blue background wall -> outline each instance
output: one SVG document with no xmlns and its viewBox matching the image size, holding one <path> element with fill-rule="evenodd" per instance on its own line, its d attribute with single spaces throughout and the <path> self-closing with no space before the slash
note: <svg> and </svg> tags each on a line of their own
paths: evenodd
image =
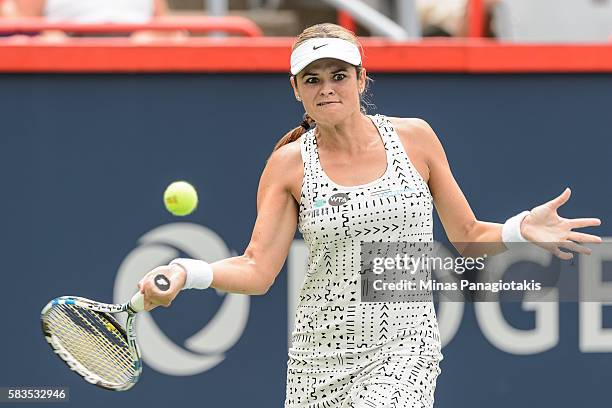
<svg viewBox="0 0 612 408">
<path fill-rule="evenodd" d="M 252 297 L 248 322 L 240 341 L 227 351 L 224 363 L 195 376 L 168 376 L 147 367 L 140 383 L 129 393 L 111 393 L 89 386 L 53 356 L 40 333 L 38 318 L 41 307 L 52 297 L 69 293 L 111 302 L 116 271 L 142 235 L 159 226 L 180 221 L 165 212 L 161 199 L 165 186 L 175 179 L 187 179 L 199 189 L 202 204 L 195 214 L 180 220 L 203 225 L 217 233 L 229 247 L 240 253 L 247 245 L 255 218 L 255 201 L 258 178 L 276 140 L 301 120 L 302 108 L 295 100 L 284 75 L 0 75 L 0 171 L 3 189 L 0 205 L 4 303 L 0 344 L 0 386 L 64 385 L 71 387 L 71 406 L 104 407 L 113 404 L 141 403 L 153 408 L 175 403 L 235 407 L 249 406 L 268 407 L 283 406 L 287 341 L 287 280 L 284 271 L 266 297 Z M 376 112 L 394 116 L 421 116 L 433 126 L 444 146 L 455 176 L 479 219 L 501 222 L 514 213 L 551 199 L 569 185 L 574 194 L 560 213 L 567 217 L 598 216 L 605 222 L 596 233 L 612 237 L 609 222 L 612 203 L 610 168 L 612 149 L 612 75 L 375 75 L 373 89 Z M 521 357 L 496 349 L 483 336 L 468 304 L 458 333 L 447 347 L 436 394 L 437 408 L 464 406 L 537 407 L 609 406 L 612 353 L 580 353 L 578 342 L 578 306 L 574 302 L 561 305 L 559 344 L 549 351 Z M 186 293 L 170 309 L 156 310 L 152 315 L 165 334 L 179 344 L 213 318 L 223 298 L 210 293 Z M 515 305 L 506 305 L 508 320 L 523 329 L 533 328 L 533 316 Z M 443 229 L 436 218 L 435 239 L 444 241 Z M 609 308 L 603 321 L 612 328 Z"/>
</svg>

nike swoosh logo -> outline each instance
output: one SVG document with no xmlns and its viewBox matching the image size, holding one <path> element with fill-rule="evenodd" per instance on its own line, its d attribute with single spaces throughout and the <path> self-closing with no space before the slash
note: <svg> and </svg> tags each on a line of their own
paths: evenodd
<svg viewBox="0 0 612 408">
<path fill-rule="evenodd" d="M 317 46 L 313 46 L 313 50 L 316 50 L 329 44 L 322 44 L 324 45 Z"/>
</svg>

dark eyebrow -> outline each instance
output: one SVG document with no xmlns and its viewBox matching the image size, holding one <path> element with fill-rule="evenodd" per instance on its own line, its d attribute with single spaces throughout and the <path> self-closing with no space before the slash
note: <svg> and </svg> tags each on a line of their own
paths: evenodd
<svg viewBox="0 0 612 408">
<path fill-rule="evenodd" d="M 316 76 L 320 75 L 318 73 L 308 72 L 304 72 L 302 75 L 302 77 L 311 76 Z M 334 75 L 341 72 L 347 72 L 347 69 L 343 68 L 340 68 L 332 72 L 332 75 Z"/>
</svg>

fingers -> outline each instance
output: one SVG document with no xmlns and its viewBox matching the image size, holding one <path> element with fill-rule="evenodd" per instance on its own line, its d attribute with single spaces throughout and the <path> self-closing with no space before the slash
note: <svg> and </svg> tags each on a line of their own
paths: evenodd
<svg viewBox="0 0 612 408">
<path fill-rule="evenodd" d="M 586 243 L 601 243 L 602 241 L 601 237 L 589 234 L 582 233 L 580 232 L 570 231 L 568 234 L 567 239 L 575 242 Z"/>
<path fill-rule="evenodd" d="M 551 251 L 554 255 L 563 260 L 569 260 L 573 258 L 573 254 L 566 252 L 561 251 L 559 248 L 556 248 Z"/>
<path fill-rule="evenodd" d="M 164 275 L 170 281 L 172 280 L 168 277 L 173 276 L 170 266 L 160 266 L 147 273 L 140 281 L 138 284 L 139 291 L 144 294 L 145 310 L 149 311 L 159 306 L 168 307 L 176 296 L 181 287 L 173 283 L 171 285 L 169 290 L 163 290 L 158 287 L 154 281 L 158 275 Z"/>
<path fill-rule="evenodd" d="M 153 281 L 153 278 L 146 280 L 143 284 L 143 292 L 146 300 L 148 300 L 152 305 L 157 306 L 162 306 L 166 307 L 170 306 L 174 296 L 173 292 L 169 291 L 162 291 L 157 287 Z"/>
<path fill-rule="evenodd" d="M 578 218 L 574 219 L 568 219 L 567 221 L 571 229 L 572 228 L 579 228 L 592 227 L 601 225 L 601 220 L 597 218 Z"/>
<path fill-rule="evenodd" d="M 570 197 L 571 193 L 571 189 L 567 188 L 559 196 L 548 202 L 549 205 L 554 209 L 556 209 L 567 202 Z"/>
<path fill-rule="evenodd" d="M 571 253 L 565 252 L 560 249 L 561 244 L 559 243 L 552 243 L 536 242 L 535 244 L 540 247 L 545 249 L 554 255 L 562 260 L 569 260 L 573 258 L 573 254 Z"/>
<path fill-rule="evenodd" d="M 591 249 L 586 247 L 570 241 L 565 241 L 567 242 L 563 242 L 559 243 L 559 246 L 577 253 L 588 255 L 592 253 Z"/>
<path fill-rule="evenodd" d="M 146 299 L 144 304 L 145 308 L 145 311 L 149 312 L 150 311 L 154 309 L 154 308 L 158 306 L 153 304 L 149 301 L 146 301 Z"/>
<path fill-rule="evenodd" d="M 145 274 L 140 280 L 137 285 L 141 292 L 142 293 L 144 294 L 143 287 L 144 283 L 152 277 L 159 273 L 159 269 L 163 267 L 158 267 L 154 269 Z"/>
</svg>

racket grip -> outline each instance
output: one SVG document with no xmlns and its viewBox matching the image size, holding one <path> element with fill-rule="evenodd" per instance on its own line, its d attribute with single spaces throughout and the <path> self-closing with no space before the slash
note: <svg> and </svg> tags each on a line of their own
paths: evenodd
<svg viewBox="0 0 612 408">
<path fill-rule="evenodd" d="M 133 295 L 130 301 L 130 305 L 133 310 L 138 313 L 138 312 L 142 312 L 144 309 L 144 296 L 142 293 L 138 292 L 137 293 Z"/>
<path fill-rule="evenodd" d="M 138 313 L 144 311 L 144 295 L 138 291 L 137 293 L 133 295 L 130 301 L 130 305 L 131 309 Z M 166 291 L 170 289 L 170 282 L 167 277 L 162 274 L 159 274 L 155 277 L 154 282 L 157 288 L 162 291 Z"/>
</svg>

